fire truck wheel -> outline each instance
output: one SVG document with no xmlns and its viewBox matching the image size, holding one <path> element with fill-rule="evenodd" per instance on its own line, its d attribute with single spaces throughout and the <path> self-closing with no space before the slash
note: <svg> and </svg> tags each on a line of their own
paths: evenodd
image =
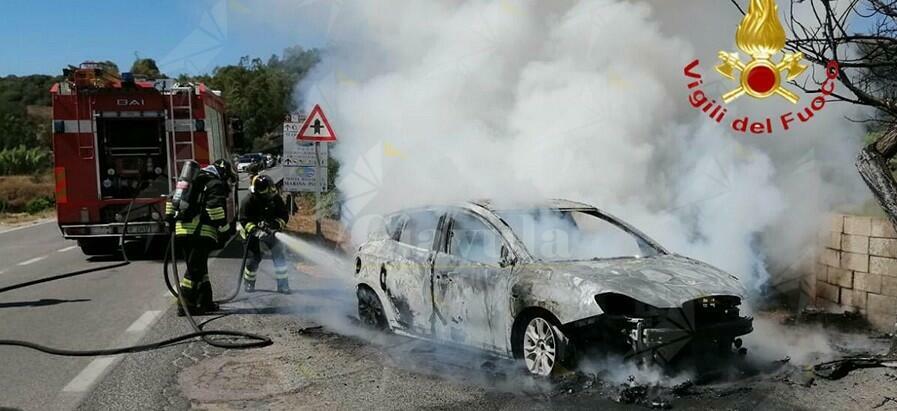
<svg viewBox="0 0 897 411">
<path fill-rule="evenodd" d="M 82 239 L 78 240 L 78 244 L 84 254 L 89 256 L 108 255 L 118 253 L 118 238 L 100 238 L 98 239 Z"/>
</svg>

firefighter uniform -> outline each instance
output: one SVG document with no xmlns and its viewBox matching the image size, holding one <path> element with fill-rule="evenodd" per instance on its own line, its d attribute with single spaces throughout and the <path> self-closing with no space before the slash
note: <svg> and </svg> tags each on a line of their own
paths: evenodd
<svg viewBox="0 0 897 411">
<path fill-rule="evenodd" d="M 262 174 L 253 180 L 250 190 L 250 194 L 244 198 L 240 205 L 240 211 L 239 220 L 243 228 L 241 232 L 242 237 L 248 241 L 248 255 L 244 272 L 245 290 L 249 292 L 254 291 L 257 270 L 262 259 L 261 244 L 265 245 L 271 252 L 275 270 L 274 276 L 277 281 L 277 291 L 283 293 L 290 293 L 287 272 L 287 265 L 282 244 L 273 234 L 285 228 L 289 215 L 289 211 L 282 197 L 277 194 L 277 190 L 271 177 Z"/>
<path fill-rule="evenodd" d="M 177 218 L 175 224 L 175 232 L 179 246 L 183 249 L 187 268 L 184 276 L 180 283 L 183 299 L 191 312 L 214 311 L 218 308 L 212 298 L 212 289 L 208 273 L 208 260 L 210 252 L 218 248 L 230 229 L 227 219 L 227 201 L 231 194 L 230 183 L 235 180 L 235 175 L 230 169 L 230 163 L 224 160 L 219 160 L 201 170 L 194 181 L 190 193 L 190 208 Z M 166 206 L 167 213 L 173 214 L 174 210 L 170 202 Z M 183 308 L 179 306 L 179 313 L 183 314 Z"/>
</svg>

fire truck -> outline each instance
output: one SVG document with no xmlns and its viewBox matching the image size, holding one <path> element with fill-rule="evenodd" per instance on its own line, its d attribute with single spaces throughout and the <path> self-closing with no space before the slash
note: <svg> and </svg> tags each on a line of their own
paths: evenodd
<svg viewBox="0 0 897 411">
<path fill-rule="evenodd" d="M 151 243 L 161 243 L 168 231 L 164 221 L 165 200 L 172 191 L 184 162 L 192 160 L 204 166 L 219 158 L 231 159 L 232 139 L 228 131 L 224 100 L 219 93 L 201 84 L 181 84 L 169 79 L 152 81 L 137 79 L 128 73 L 117 75 L 101 64 L 87 62 L 64 70 L 63 80 L 51 87 L 53 110 L 53 147 L 55 162 L 56 199 L 58 224 L 65 239 L 76 239 L 85 255 L 101 255 L 115 252 L 127 218 L 127 240 L 142 239 Z M 228 218 L 233 225 L 236 194 L 228 208 Z M 132 212 L 127 215 L 129 204 Z"/>
</svg>

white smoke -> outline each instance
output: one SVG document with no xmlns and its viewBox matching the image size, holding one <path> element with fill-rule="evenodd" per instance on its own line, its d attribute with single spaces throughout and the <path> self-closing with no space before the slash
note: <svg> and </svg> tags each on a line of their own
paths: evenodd
<svg viewBox="0 0 897 411">
<path fill-rule="evenodd" d="M 297 99 L 322 105 L 341 142 L 331 152 L 342 164 L 337 185 L 348 200 L 343 210 L 353 219 L 415 205 L 481 198 L 516 201 L 560 197 L 591 203 L 636 225 L 671 250 L 710 262 L 737 275 L 753 289 L 768 281 L 767 267 L 791 261 L 811 244 L 821 214 L 839 204 L 862 201 L 866 193 L 852 165 L 863 129 L 843 117 L 857 114 L 851 105 L 830 103 L 809 123 L 769 135 L 735 135 L 689 106 L 683 67 L 697 57 L 708 89 L 717 96 L 735 84 L 721 81 L 712 68 L 719 50 L 735 51 L 734 33 L 741 16 L 730 3 L 713 0 L 681 2 L 585 1 L 457 1 L 442 2 L 344 1 L 331 13 L 330 42 L 323 61 L 309 81 L 300 85 Z M 744 97 L 729 105 L 729 122 L 737 116 L 772 117 L 797 107 L 771 98 L 761 101 Z M 297 16 L 309 6 L 293 8 Z"/>
</svg>

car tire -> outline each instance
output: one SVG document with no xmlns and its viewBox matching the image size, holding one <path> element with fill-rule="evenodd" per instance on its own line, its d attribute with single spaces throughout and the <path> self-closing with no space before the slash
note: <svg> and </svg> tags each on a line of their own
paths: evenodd
<svg viewBox="0 0 897 411">
<path fill-rule="evenodd" d="M 118 254 L 119 250 L 117 238 L 100 238 L 98 239 L 94 238 L 92 239 L 78 239 L 78 246 L 82 249 L 82 253 L 88 256 L 97 256 Z"/>
<path fill-rule="evenodd" d="M 359 286 L 357 292 L 357 298 L 358 316 L 362 323 L 367 327 L 377 330 L 388 331 L 389 327 L 382 304 L 375 292 L 368 287 L 364 286 Z"/>
<path fill-rule="evenodd" d="M 538 313 L 525 320 L 522 331 L 518 339 L 518 350 L 522 355 L 523 364 L 528 372 L 536 376 L 544 377 L 556 375 L 571 366 L 574 348 L 570 341 L 561 329 L 557 320 L 547 314 Z"/>
</svg>

